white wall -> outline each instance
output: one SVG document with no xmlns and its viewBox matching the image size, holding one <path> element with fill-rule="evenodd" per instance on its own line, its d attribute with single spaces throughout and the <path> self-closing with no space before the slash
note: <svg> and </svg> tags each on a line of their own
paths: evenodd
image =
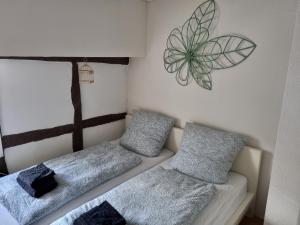
<svg viewBox="0 0 300 225">
<path fill-rule="evenodd" d="M 288 59 L 291 45 L 295 11 L 295 0 L 282 1 L 278 0 L 217 0 L 220 12 L 217 28 L 214 32 L 213 36 L 230 33 L 240 33 L 252 39 L 258 46 L 254 53 L 246 61 L 234 68 L 221 71 L 217 71 L 212 74 L 213 80 L 213 91 L 208 91 L 201 88 L 194 83 L 186 87 L 181 87 L 176 83 L 174 75 L 166 72 L 163 65 L 163 54 L 168 36 L 172 29 L 184 23 L 191 15 L 196 7 L 203 1 L 189 0 L 157 0 L 148 4 L 147 39 L 147 57 L 131 60 L 129 71 L 129 98 L 128 103 L 129 111 L 139 108 L 147 108 L 163 112 L 176 117 L 179 121 L 179 126 L 184 126 L 185 122 L 191 120 L 242 133 L 248 135 L 251 139 L 249 144 L 266 150 L 263 161 L 263 165 L 258 194 L 257 205 L 257 214 L 263 217 L 266 201 L 272 158 L 272 154 L 275 144 L 288 63 Z"/>
<path fill-rule="evenodd" d="M 83 119 L 85 119 L 113 113 L 122 113 L 127 111 L 127 85 L 128 79 L 127 75 L 128 71 L 128 66 L 122 65 L 114 65 L 94 63 L 89 64 L 95 71 L 95 77 L 94 75 L 95 83 L 93 84 L 81 84 L 82 113 Z M 125 129 L 125 125 L 124 121 L 117 121 L 112 123 L 85 129 L 83 130 L 84 140 L 84 146 L 86 147 L 94 145 L 106 140 L 111 140 L 120 137 Z"/>
<path fill-rule="evenodd" d="M 146 7 L 145 2 L 138 0 L 50 0 L 1 0 L 0 5 L 0 28 L 1 32 L 0 43 L 0 55 L 5 56 L 83 56 L 107 57 L 110 56 L 114 57 L 121 56 L 127 57 L 136 56 L 143 56 L 145 53 L 145 41 Z"/>
<path fill-rule="evenodd" d="M 74 114 L 74 110 L 71 99 L 71 92 L 72 70 L 71 63 L 59 62 L 23 61 L 0 60 L 0 122 L 2 130 L 2 135 L 6 135 L 15 134 L 38 129 L 44 129 L 73 123 Z M 127 112 L 127 65 L 114 65 L 98 63 L 90 63 L 95 72 L 95 83 L 91 84 L 81 84 L 82 98 L 82 107 L 83 119 L 114 113 Z M 60 155 L 72 152 L 72 134 L 67 134 L 58 137 L 22 145 L 5 149 L 5 157 L 9 173 Z M 124 129 L 124 121 L 119 121 L 105 125 L 84 129 L 84 146 L 89 146 L 99 143 L 104 140 L 111 140 L 120 136 Z"/>
<path fill-rule="evenodd" d="M 299 119 L 300 111 L 300 41 L 300 1 L 298 0 L 297 17 L 290 60 L 285 92 L 283 101 L 281 117 L 279 127 L 272 173 L 265 220 L 265 225 L 300 225 L 300 177 L 299 173 L 300 169 L 300 117 Z"/>
<path fill-rule="evenodd" d="M 72 70 L 71 63 L 51 62 L 21 61 L 0 60 L 0 121 L 2 131 L 2 135 L 14 134 L 39 129 L 43 129 L 49 127 L 53 127 L 73 123 L 73 116 L 74 110 L 72 104 L 70 90 L 71 90 Z"/>
</svg>

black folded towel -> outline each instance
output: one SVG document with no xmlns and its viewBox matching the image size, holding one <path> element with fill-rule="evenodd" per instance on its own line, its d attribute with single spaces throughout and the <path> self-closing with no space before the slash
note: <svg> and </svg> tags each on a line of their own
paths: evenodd
<svg viewBox="0 0 300 225">
<path fill-rule="evenodd" d="M 46 180 L 46 179 L 41 183 L 37 187 L 33 188 L 29 186 L 21 180 L 18 177 L 17 180 L 18 184 L 30 195 L 33 197 L 38 198 L 51 191 L 56 188 L 58 184 L 57 183 L 54 178 L 55 177 L 50 177 L 50 178 Z"/>
<path fill-rule="evenodd" d="M 120 215 L 118 211 L 111 206 L 107 201 L 104 201 L 103 203 L 87 212 L 83 214 L 78 218 L 74 221 L 73 225 L 126 225 L 126 222 L 124 218 Z"/>
<path fill-rule="evenodd" d="M 47 167 L 43 164 L 41 164 L 37 166 L 24 171 L 20 172 L 17 178 L 17 181 L 20 186 L 29 194 L 33 197 L 37 198 L 53 190 L 57 185 L 57 183 L 54 178 L 55 172 Z"/>
<path fill-rule="evenodd" d="M 40 182 L 41 183 L 45 180 L 55 175 L 55 172 L 47 167 L 43 164 L 40 164 L 36 166 L 24 171 L 20 172 L 18 176 L 19 180 L 21 180 L 27 185 L 33 188 L 40 186 Z"/>
</svg>

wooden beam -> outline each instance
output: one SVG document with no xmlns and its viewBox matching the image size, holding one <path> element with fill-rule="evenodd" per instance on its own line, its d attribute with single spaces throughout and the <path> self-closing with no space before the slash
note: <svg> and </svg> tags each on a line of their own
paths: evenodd
<svg viewBox="0 0 300 225">
<path fill-rule="evenodd" d="M 0 141 L 1 139 L 0 144 L 1 144 L 0 148 L 0 151 L 3 151 L 3 155 L 4 156 L 0 157 L 0 173 L 7 174 L 8 174 L 8 171 L 7 166 L 5 161 L 4 148 L 2 144 L 2 140 L 1 125 L 0 128 Z"/>
<path fill-rule="evenodd" d="M 39 57 L 21 56 L 0 56 L 0 59 L 17 60 L 32 60 L 41 61 L 60 62 L 83 62 L 85 61 L 93 63 L 100 63 L 113 64 L 128 65 L 129 63 L 129 58 L 127 57 Z"/>
<path fill-rule="evenodd" d="M 32 142 L 34 142 L 42 140 L 49 138 L 51 138 L 70 133 L 72 133 L 74 129 L 73 128 L 73 124 L 67 124 L 69 125 L 65 125 L 46 129 L 42 129 L 25 132 L 17 134 L 7 135 L 3 136 L 2 139 L 2 144 L 4 149 L 24 144 Z"/>
<path fill-rule="evenodd" d="M 40 141 L 46 139 L 55 137 L 66 134 L 74 132 L 74 128 L 73 124 L 66 124 L 68 125 L 64 125 L 56 127 L 45 129 L 41 129 L 22 133 L 16 134 L 6 135 L 2 137 L 2 144 L 4 149 L 32 142 Z M 82 123 L 81 127 L 83 128 L 87 128 L 101 125 L 121 120 L 125 119 L 126 113 L 120 113 L 118 114 L 113 114 L 105 115 L 88 119 L 82 121 Z"/>
<path fill-rule="evenodd" d="M 112 114 L 96 117 L 84 120 L 83 120 L 82 124 L 83 128 L 85 128 L 97 126 L 105 124 L 109 122 L 113 122 L 126 119 L 125 118 L 127 113 L 122 113 L 118 114 Z"/>
<path fill-rule="evenodd" d="M 79 77 L 78 65 L 77 62 L 72 62 L 72 79 L 71 96 L 72 102 L 74 109 L 74 120 L 73 141 L 73 150 L 74 152 L 79 151 L 83 149 L 83 141 L 82 114 L 81 95 Z"/>
</svg>

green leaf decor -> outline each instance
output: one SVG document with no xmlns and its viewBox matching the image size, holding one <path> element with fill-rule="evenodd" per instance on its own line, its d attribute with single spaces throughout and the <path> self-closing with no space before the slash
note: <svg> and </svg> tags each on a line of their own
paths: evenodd
<svg viewBox="0 0 300 225">
<path fill-rule="evenodd" d="M 249 39 L 241 35 L 231 34 L 221 36 L 210 39 L 210 35 L 209 30 L 214 18 L 216 10 L 216 6 L 214 0 L 207 0 L 196 9 L 190 18 L 186 21 L 182 27 L 179 27 L 172 30 L 167 40 L 167 47 L 164 53 L 164 65 L 166 70 L 170 73 L 176 73 L 176 79 L 179 84 L 186 87 L 193 79 L 199 86 L 208 90 L 212 90 L 212 83 L 211 74 L 214 70 L 218 70 L 233 67 L 245 61 L 252 53 L 256 49 L 256 44 Z"/>
</svg>

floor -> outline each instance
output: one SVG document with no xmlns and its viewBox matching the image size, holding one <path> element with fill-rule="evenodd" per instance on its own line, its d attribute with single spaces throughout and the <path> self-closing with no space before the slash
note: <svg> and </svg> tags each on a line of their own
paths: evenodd
<svg viewBox="0 0 300 225">
<path fill-rule="evenodd" d="M 245 217 L 240 224 L 241 225 L 263 225 L 263 220 L 260 219 L 255 217 L 256 218 L 249 218 Z"/>
</svg>

